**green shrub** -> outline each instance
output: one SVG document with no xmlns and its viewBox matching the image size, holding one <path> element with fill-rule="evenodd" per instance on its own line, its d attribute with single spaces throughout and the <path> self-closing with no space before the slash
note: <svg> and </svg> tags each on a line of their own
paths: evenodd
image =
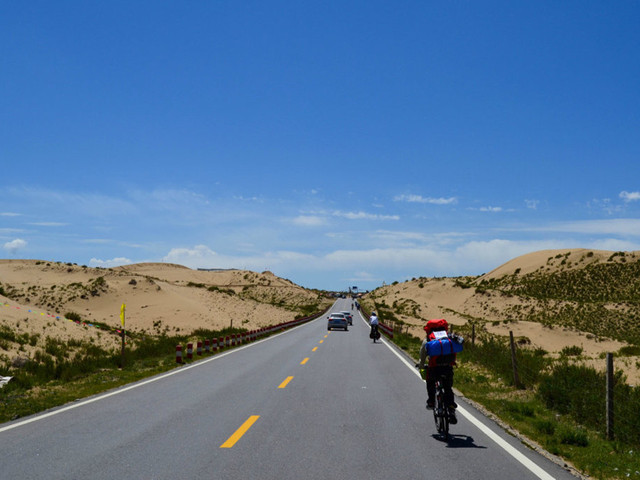
<svg viewBox="0 0 640 480">
<path fill-rule="evenodd" d="M 589 441 L 587 433 L 582 429 L 562 426 L 558 432 L 560 443 L 582 447 L 585 447 L 589 445 Z"/>
<path fill-rule="evenodd" d="M 67 345 L 59 340 L 51 337 L 46 337 L 45 342 L 45 352 L 50 355 L 60 360 L 61 360 L 69 356 L 69 350 Z"/>
<path fill-rule="evenodd" d="M 533 425 L 535 429 L 539 432 L 550 436 L 554 435 L 556 427 L 555 423 L 549 420 L 535 420 Z"/>
<path fill-rule="evenodd" d="M 297 307 L 299 314 L 295 317 L 298 318 L 302 318 L 310 316 L 314 314 L 318 313 L 320 308 L 318 304 L 310 304 L 306 305 L 301 305 Z"/>
<path fill-rule="evenodd" d="M 79 314 L 75 312 L 72 311 L 68 312 L 63 316 L 69 320 L 76 322 L 82 322 L 82 318 L 80 314 Z"/>
<path fill-rule="evenodd" d="M 217 286 L 210 286 L 206 289 L 211 292 L 218 292 L 226 294 L 231 296 L 235 295 L 235 291 L 232 289 L 224 289 Z M 243 286 L 243 291 L 248 288 L 246 285 L 244 288 Z"/>
<path fill-rule="evenodd" d="M 640 387 L 633 387 L 620 381 L 616 381 L 614 389 L 614 435 L 617 440 L 638 445 L 640 444 L 640 415 L 636 412 L 640 411 Z"/>
<path fill-rule="evenodd" d="M 464 362 L 468 361 L 477 363 L 489 369 L 498 375 L 509 385 L 514 385 L 513 368 L 508 339 L 492 336 L 483 336 L 480 341 L 473 345 L 465 341 L 463 353 L 458 356 L 459 361 Z M 516 352 L 516 359 L 521 383 L 526 387 L 533 387 L 538 381 L 540 376 L 550 362 L 537 350 L 523 349 L 518 348 Z"/>
<path fill-rule="evenodd" d="M 580 356 L 583 352 L 583 348 L 579 346 L 569 346 L 563 347 L 560 353 L 561 356 Z"/>
<path fill-rule="evenodd" d="M 623 356 L 640 356 L 640 346 L 634 345 L 627 345 L 629 346 L 624 346 L 619 349 L 618 354 L 618 355 Z"/>
<path fill-rule="evenodd" d="M 605 398 L 606 382 L 604 373 L 582 365 L 571 365 L 564 362 L 555 366 L 552 371 L 542 376 L 538 390 L 540 396 L 548 407 L 562 414 L 570 414 L 577 422 L 592 426 L 602 431 L 604 427 Z"/>
<path fill-rule="evenodd" d="M 0 339 L 5 340 L 11 342 L 16 342 L 16 335 L 13 329 L 6 325 L 0 325 Z"/>
<path fill-rule="evenodd" d="M 504 406 L 506 410 L 518 416 L 531 417 L 535 417 L 535 410 L 530 404 L 521 402 L 513 401 L 507 401 Z"/>
</svg>

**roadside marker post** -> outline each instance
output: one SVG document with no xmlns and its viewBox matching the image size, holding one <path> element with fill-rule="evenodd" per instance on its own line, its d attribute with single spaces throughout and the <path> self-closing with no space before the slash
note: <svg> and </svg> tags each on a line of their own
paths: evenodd
<svg viewBox="0 0 640 480">
<path fill-rule="evenodd" d="M 124 368 L 125 360 L 125 339 L 126 335 L 125 322 L 125 313 L 126 305 L 123 303 L 121 307 L 120 317 L 121 321 L 122 329 L 121 335 L 122 339 L 121 352 L 121 368 Z"/>
</svg>

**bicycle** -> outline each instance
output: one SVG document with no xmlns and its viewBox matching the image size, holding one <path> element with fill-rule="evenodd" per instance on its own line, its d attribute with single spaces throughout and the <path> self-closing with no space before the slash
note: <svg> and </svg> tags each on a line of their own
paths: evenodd
<svg viewBox="0 0 640 480">
<path fill-rule="evenodd" d="M 444 402 L 445 394 L 444 390 L 443 377 L 439 376 L 436 380 L 435 384 L 436 390 L 435 399 L 435 403 L 433 411 L 436 427 L 439 434 L 444 437 L 445 441 L 449 439 L 449 414 L 448 409 Z"/>
<path fill-rule="evenodd" d="M 373 343 L 377 343 L 375 342 L 380 339 L 380 334 L 379 330 L 378 325 L 371 325 L 370 338 L 374 339 L 373 340 Z"/>
</svg>

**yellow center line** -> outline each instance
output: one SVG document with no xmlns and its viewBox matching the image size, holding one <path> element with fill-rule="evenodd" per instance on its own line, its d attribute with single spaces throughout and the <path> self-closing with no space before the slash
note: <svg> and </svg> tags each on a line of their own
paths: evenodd
<svg viewBox="0 0 640 480">
<path fill-rule="evenodd" d="M 323 337 L 325 338 L 329 337 L 328 336 L 328 334 Z"/>
<path fill-rule="evenodd" d="M 312 349 L 313 352 L 317 351 L 318 347 L 317 346 Z"/>
<path fill-rule="evenodd" d="M 294 378 L 293 376 L 289 376 L 280 384 L 278 388 L 283 389 L 285 388 L 290 381 Z"/>
<path fill-rule="evenodd" d="M 309 359 L 308 357 L 304 359 L 303 359 L 301 363 L 299 364 L 302 365 L 306 364 Z"/>
<path fill-rule="evenodd" d="M 224 443 L 219 448 L 232 448 L 235 444 L 248 430 L 257 420 L 260 417 L 257 415 L 252 415 L 249 419 L 245 421 L 241 427 Z"/>
<path fill-rule="evenodd" d="M 320 340 L 319 343 L 322 344 L 324 340 Z"/>
</svg>

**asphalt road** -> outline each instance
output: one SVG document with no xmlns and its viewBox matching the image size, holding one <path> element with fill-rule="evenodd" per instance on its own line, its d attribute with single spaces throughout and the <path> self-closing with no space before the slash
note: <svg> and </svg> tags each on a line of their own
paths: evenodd
<svg viewBox="0 0 640 480">
<path fill-rule="evenodd" d="M 572 475 L 508 435 L 466 403 L 459 400 L 459 423 L 451 426 L 452 437 L 446 442 L 436 435 L 432 414 L 425 410 L 426 388 L 411 364 L 387 342 L 373 344 L 368 337 L 368 325 L 356 314 L 350 331 L 327 331 L 324 317 L 254 344 L 249 344 L 138 383 L 21 420 L 0 425 L 0 479 L 172 479 L 185 478 L 228 479 L 457 479 L 574 479 Z M 339 299 L 332 311 L 350 310 L 351 301 Z"/>
</svg>

